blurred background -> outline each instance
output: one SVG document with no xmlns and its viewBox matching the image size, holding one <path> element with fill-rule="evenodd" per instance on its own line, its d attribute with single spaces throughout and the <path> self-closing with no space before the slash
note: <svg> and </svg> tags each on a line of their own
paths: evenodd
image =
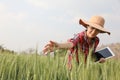
<svg viewBox="0 0 120 80">
<path fill-rule="evenodd" d="M 106 45 L 114 43 L 120 43 L 120 37 L 119 33 L 120 29 L 120 1 L 118 0 L 70 0 L 0 0 L 0 46 L 1 46 L 7 49 L 13 50 L 18 52 L 30 49 L 36 49 L 40 52 L 46 44 L 51 40 L 53 40 L 59 42 L 63 42 L 72 37 L 77 33 L 83 31 L 85 28 L 78 24 L 80 18 L 84 19 L 85 20 L 89 20 L 91 16 L 96 15 L 100 15 L 104 17 L 106 21 L 105 24 L 105 28 L 109 30 L 111 33 L 111 35 L 103 34 L 98 35 L 100 38 L 100 42 L 99 46 L 104 45 Z"/>
</svg>

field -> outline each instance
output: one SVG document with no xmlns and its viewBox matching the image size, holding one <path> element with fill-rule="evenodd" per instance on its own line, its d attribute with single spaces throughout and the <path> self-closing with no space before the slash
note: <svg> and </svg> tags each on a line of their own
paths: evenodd
<svg viewBox="0 0 120 80">
<path fill-rule="evenodd" d="M 21 55 L 15 54 L 0 54 L 0 80 L 120 80 L 120 62 L 119 60 L 115 60 L 111 59 L 107 60 L 105 63 L 101 64 L 102 63 L 97 63 L 89 61 L 86 65 L 81 61 L 81 62 L 78 66 L 75 61 L 74 59 L 73 61 L 73 67 L 71 71 L 66 67 L 66 55 L 65 57 L 61 57 L 58 55 L 54 56 L 56 57 L 46 56 L 40 56 L 36 54 L 19 54 Z"/>
</svg>

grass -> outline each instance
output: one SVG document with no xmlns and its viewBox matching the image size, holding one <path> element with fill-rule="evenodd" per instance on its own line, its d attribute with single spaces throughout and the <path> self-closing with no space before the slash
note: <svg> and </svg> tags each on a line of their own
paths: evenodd
<svg viewBox="0 0 120 80">
<path fill-rule="evenodd" d="M 41 56 L 34 54 L 33 56 L 32 54 L 28 55 L 22 54 L 18 55 L 14 54 L 0 54 L 0 80 L 120 80 L 120 75 L 119 77 L 120 71 L 120 61 L 118 60 L 114 60 L 110 59 L 108 60 L 104 63 L 102 64 L 100 63 L 90 62 L 86 64 L 90 64 L 86 67 L 84 63 L 80 62 L 80 63 L 78 66 L 76 63 L 74 58 L 72 63 L 73 67 L 71 71 L 69 71 L 66 66 L 67 65 L 63 65 L 67 62 L 66 61 L 65 57 L 59 57 L 57 54 L 55 57 L 45 56 Z"/>
</svg>

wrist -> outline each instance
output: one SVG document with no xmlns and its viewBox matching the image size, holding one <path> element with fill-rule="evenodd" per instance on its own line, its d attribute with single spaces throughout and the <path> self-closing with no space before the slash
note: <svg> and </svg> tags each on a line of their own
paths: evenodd
<svg viewBox="0 0 120 80">
<path fill-rule="evenodd" d="M 63 43 L 57 43 L 59 49 L 60 48 L 72 48 L 73 46 L 74 45 L 70 42 L 67 42 Z"/>
</svg>

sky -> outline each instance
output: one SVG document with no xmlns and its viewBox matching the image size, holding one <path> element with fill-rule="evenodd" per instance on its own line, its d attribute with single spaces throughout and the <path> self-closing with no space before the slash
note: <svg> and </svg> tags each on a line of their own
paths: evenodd
<svg viewBox="0 0 120 80">
<path fill-rule="evenodd" d="M 83 26 L 79 25 L 79 19 L 89 20 L 92 17 L 90 16 L 99 15 L 105 18 L 105 28 L 111 32 L 110 36 L 106 34 L 99 34 L 98 37 L 100 38 L 100 42 L 99 46 L 103 44 L 107 44 L 120 42 L 120 37 L 119 33 L 120 29 L 120 0 L 0 0 L 0 45 L 8 49 L 16 51 L 20 51 L 25 50 L 29 48 L 35 48 L 37 47 L 39 51 L 41 51 L 47 43 L 51 40 L 58 42 L 64 42 L 73 37 L 73 35 L 82 31 L 86 29 Z"/>
</svg>

